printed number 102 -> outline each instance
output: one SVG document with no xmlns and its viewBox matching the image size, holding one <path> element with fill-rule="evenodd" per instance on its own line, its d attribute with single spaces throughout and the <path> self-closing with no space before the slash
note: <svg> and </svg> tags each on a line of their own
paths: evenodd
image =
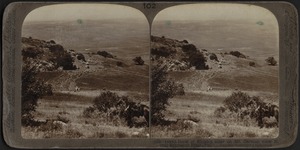
<svg viewBox="0 0 300 150">
<path fill-rule="evenodd" d="M 156 4 L 154 3 L 145 3 L 143 5 L 145 10 L 146 9 L 155 9 L 156 8 Z"/>
</svg>

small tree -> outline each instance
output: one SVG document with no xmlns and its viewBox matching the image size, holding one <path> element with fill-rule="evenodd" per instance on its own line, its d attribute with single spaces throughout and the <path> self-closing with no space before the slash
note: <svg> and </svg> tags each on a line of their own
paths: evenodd
<svg viewBox="0 0 300 150">
<path fill-rule="evenodd" d="M 168 78 L 167 73 L 167 67 L 159 64 L 154 66 L 151 70 L 151 97 L 151 119 L 152 124 L 158 124 L 164 117 L 163 111 L 165 111 L 167 106 L 168 104 L 169 106 L 169 99 L 175 96 L 180 88 L 183 88 L 180 86 L 179 88 L 178 86 L 174 81 Z"/>
<path fill-rule="evenodd" d="M 38 71 L 35 66 L 31 66 L 29 62 L 26 61 L 22 68 L 22 125 L 26 125 L 24 126 L 30 125 L 31 120 L 32 122 L 33 117 L 31 113 L 36 109 L 38 99 L 44 97 L 42 96 L 51 95 L 52 93 L 52 88 L 50 84 L 46 84 L 41 80 L 36 77 L 38 73 Z"/>
</svg>

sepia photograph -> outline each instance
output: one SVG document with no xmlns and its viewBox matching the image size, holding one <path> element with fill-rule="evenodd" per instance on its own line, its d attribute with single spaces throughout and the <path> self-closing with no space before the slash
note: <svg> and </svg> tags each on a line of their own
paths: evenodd
<svg viewBox="0 0 300 150">
<path fill-rule="evenodd" d="M 276 138 L 279 134 L 279 58 L 279 27 L 275 16 L 267 9 L 257 6 L 245 4 L 217 4 L 191 4 L 174 6 L 164 9 L 157 14 L 152 24 L 151 39 L 151 136 L 157 138 L 173 138 L 178 137 L 189 138 Z"/>
<path fill-rule="evenodd" d="M 136 9 L 126 6 L 111 4 L 58 4 L 40 7 L 31 11 L 24 20 L 22 28 L 22 72 L 22 97 L 21 136 L 26 139 L 64 138 L 68 139 L 105 138 L 149 138 L 149 78 L 150 48 L 149 25 L 144 15 Z"/>
<path fill-rule="evenodd" d="M 3 143 L 8 148 L 29 149 L 66 148 L 114 148 L 118 149 L 145 148 L 213 148 L 290 148 L 298 142 L 297 138 L 299 101 L 298 89 L 299 73 L 299 44 L 297 7 L 292 3 L 284 2 L 164 2 L 108 2 L 19 2 L 9 3 L 3 8 L 2 33 L 2 100 L 2 133 Z"/>
</svg>

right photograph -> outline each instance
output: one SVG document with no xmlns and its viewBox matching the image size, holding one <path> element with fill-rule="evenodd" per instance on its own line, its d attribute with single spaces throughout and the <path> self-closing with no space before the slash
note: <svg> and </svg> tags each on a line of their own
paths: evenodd
<svg viewBox="0 0 300 150">
<path fill-rule="evenodd" d="M 258 6 L 246 4 L 233 4 L 211 3 L 209 4 L 191 4 L 174 6 L 163 10 L 157 14 L 152 24 L 151 35 L 151 98 L 150 112 L 151 122 L 151 136 L 155 138 L 275 138 L 279 135 L 279 115 L 280 111 L 279 100 L 279 27 L 275 16 L 268 10 Z"/>
</svg>

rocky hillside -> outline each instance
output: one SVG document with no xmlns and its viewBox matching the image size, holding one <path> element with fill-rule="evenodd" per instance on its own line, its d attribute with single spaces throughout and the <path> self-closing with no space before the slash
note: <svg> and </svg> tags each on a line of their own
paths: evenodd
<svg viewBox="0 0 300 150">
<path fill-rule="evenodd" d="M 207 59 L 200 50 L 197 49 L 195 45 L 189 43 L 185 40 L 181 41 L 176 40 L 163 37 L 151 36 L 151 59 L 153 63 L 158 62 L 163 63 L 163 64 L 168 66 L 168 70 L 187 70 L 192 69 L 192 70 L 196 69 L 199 70 L 208 69 L 208 65 L 206 63 Z"/>
<path fill-rule="evenodd" d="M 55 43 L 55 41 L 51 40 L 52 41 L 47 41 L 36 39 L 23 37 L 22 40 L 22 51 L 23 61 L 31 64 L 36 66 L 40 71 L 51 71 L 59 69 L 64 70 L 72 70 L 76 69 L 76 66 L 72 63 L 74 62 L 74 58 L 72 57 L 71 53 L 64 49 L 64 47 L 60 45 Z"/>
<path fill-rule="evenodd" d="M 215 69 L 219 70 L 223 68 L 223 69 L 228 70 L 233 67 L 246 67 L 250 66 L 254 67 L 257 65 L 254 60 L 245 55 L 238 51 L 222 51 L 222 49 L 212 50 L 202 49 L 198 49 L 195 45 L 190 43 L 186 40 L 179 41 L 181 40 L 172 39 L 164 37 L 151 36 L 151 59 L 153 64 L 157 63 L 161 63 L 167 66 L 169 71 L 199 70 Z"/>
</svg>

